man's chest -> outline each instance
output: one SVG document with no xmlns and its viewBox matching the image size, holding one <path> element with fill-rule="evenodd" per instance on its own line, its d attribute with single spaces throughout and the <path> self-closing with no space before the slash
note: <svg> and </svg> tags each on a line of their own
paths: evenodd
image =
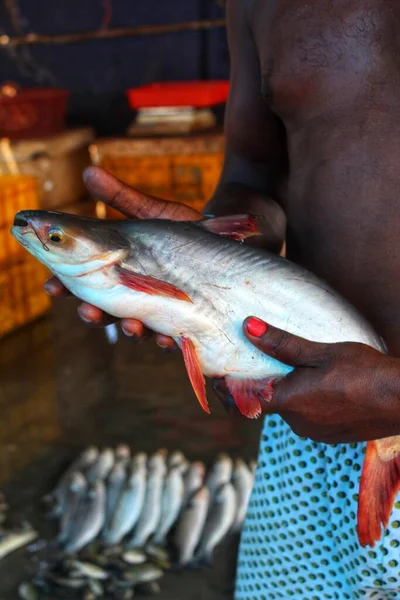
<svg viewBox="0 0 400 600">
<path fill-rule="evenodd" d="M 400 62 L 397 58 L 400 50 L 400 3 L 395 0 L 323 0 L 308 2 L 300 0 L 254 0 L 251 10 L 250 19 L 253 36 L 258 51 L 262 81 L 262 93 L 265 99 L 283 119 L 299 112 L 336 98 L 340 99 L 350 86 L 352 92 L 356 91 L 358 86 L 362 89 L 379 75 L 400 67 Z"/>
</svg>

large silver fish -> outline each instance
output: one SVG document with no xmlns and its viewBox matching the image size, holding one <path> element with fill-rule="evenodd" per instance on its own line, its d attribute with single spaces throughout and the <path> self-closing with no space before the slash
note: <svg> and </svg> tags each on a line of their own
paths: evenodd
<svg viewBox="0 0 400 600">
<path fill-rule="evenodd" d="M 216 492 L 212 506 L 210 508 L 206 523 L 201 538 L 198 550 L 196 552 L 195 559 L 212 565 L 213 552 L 216 547 L 224 538 L 232 526 L 235 517 L 236 509 L 236 495 L 232 484 L 229 482 L 222 485 Z"/>
<path fill-rule="evenodd" d="M 201 488 L 204 482 L 206 469 L 204 463 L 199 461 L 194 461 L 190 466 L 184 476 L 184 491 L 183 506 L 185 506 L 196 491 Z"/>
<path fill-rule="evenodd" d="M 211 508 L 216 492 L 222 485 L 228 483 L 230 480 L 232 475 L 233 465 L 232 459 L 225 453 L 218 454 L 218 456 L 208 475 L 206 480 L 206 484 L 209 489 L 210 497 L 210 508 Z"/>
<path fill-rule="evenodd" d="M 146 477 L 147 471 L 145 465 L 135 465 L 120 494 L 113 513 L 107 532 L 105 533 L 104 540 L 109 544 L 117 544 L 125 535 L 129 533 L 136 524 L 142 511 L 146 488 Z"/>
<path fill-rule="evenodd" d="M 207 515 L 209 496 L 209 492 L 207 487 L 204 486 L 195 493 L 182 513 L 178 522 L 174 538 L 178 556 L 177 561 L 180 566 L 186 565 L 192 561 L 195 550 L 199 542 Z"/>
<path fill-rule="evenodd" d="M 234 471 L 232 477 L 232 481 L 236 496 L 236 508 L 235 515 L 232 526 L 232 532 L 238 532 L 241 530 L 246 514 L 254 482 L 254 476 L 253 474 L 242 459 L 236 459 Z"/>
<path fill-rule="evenodd" d="M 61 543 L 65 542 L 68 538 L 70 534 L 79 504 L 86 493 L 87 487 L 87 481 L 81 472 L 72 472 L 71 477 L 70 486 L 66 497 L 66 501 L 60 521 L 60 529 L 58 537 L 58 542 Z"/>
<path fill-rule="evenodd" d="M 104 482 L 100 479 L 90 486 L 86 494 L 82 499 L 79 504 L 76 511 L 70 533 L 64 547 L 66 551 L 72 553 L 77 552 L 96 538 L 103 526 L 105 515 L 105 487 Z"/>
<path fill-rule="evenodd" d="M 110 525 L 119 499 L 126 479 L 125 458 L 115 463 L 111 470 L 111 471 L 107 480 L 106 493 L 106 499 L 105 520 L 102 535 L 102 540 L 107 541 Z"/>
<path fill-rule="evenodd" d="M 91 466 L 88 470 L 86 476 L 88 483 L 93 483 L 98 480 L 105 480 L 108 476 L 114 464 L 115 459 L 114 452 L 111 448 L 104 448 L 100 453 L 97 459 Z"/>
<path fill-rule="evenodd" d="M 161 512 L 163 487 L 165 472 L 165 463 L 157 461 L 149 468 L 145 494 L 142 509 L 131 539 L 127 545 L 128 548 L 143 547 L 151 536 L 153 535 L 160 520 Z"/>
<path fill-rule="evenodd" d="M 164 545 L 166 540 L 166 537 L 174 524 L 179 514 L 182 505 L 184 490 L 184 485 L 181 470 L 181 464 L 179 461 L 171 468 L 166 477 L 162 497 L 161 515 L 153 541 L 155 544 Z"/>
<path fill-rule="evenodd" d="M 271 398 L 273 381 L 291 372 L 292 368 L 261 352 L 243 335 L 242 324 L 247 316 L 254 315 L 277 327 L 316 342 L 360 342 L 385 353 L 385 345 L 379 336 L 359 313 L 323 281 L 299 266 L 271 253 L 235 242 L 257 232 L 255 219 L 243 216 L 231 216 L 195 222 L 173 222 L 164 220 L 106 221 L 43 211 L 22 211 L 16 215 L 12 232 L 16 239 L 51 270 L 73 294 L 117 317 L 140 319 L 149 328 L 174 338 L 181 349 L 190 380 L 201 406 L 209 413 L 204 376 L 223 378 L 240 411 L 249 418 L 261 415 L 260 398 L 266 401 Z M 400 487 L 400 436 L 369 442 L 362 477 L 359 496 L 358 533 L 361 544 L 373 544 L 381 538 L 381 527 L 387 525 L 395 496 Z"/>
</svg>

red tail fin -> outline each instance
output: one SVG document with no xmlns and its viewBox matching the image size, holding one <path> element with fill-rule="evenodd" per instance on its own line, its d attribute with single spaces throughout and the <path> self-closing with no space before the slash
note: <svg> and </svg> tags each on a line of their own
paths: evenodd
<svg viewBox="0 0 400 600">
<path fill-rule="evenodd" d="M 231 376 L 225 376 L 225 382 L 241 414 L 251 419 L 258 418 L 262 413 L 262 408 L 261 401 L 267 402 L 271 400 L 273 393 L 273 382 L 276 380 L 272 378 L 266 378 L 257 380 L 236 378 Z"/>
<path fill-rule="evenodd" d="M 396 495 L 400 488 L 400 437 L 391 437 L 376 441 L 368 442 L 361 480 L 359 496 L 357 533 L 361 546 L 369 545 L 373 547 L 377 541 L 381 539 L 382 529 L 387 527 Z"/>
</svg>

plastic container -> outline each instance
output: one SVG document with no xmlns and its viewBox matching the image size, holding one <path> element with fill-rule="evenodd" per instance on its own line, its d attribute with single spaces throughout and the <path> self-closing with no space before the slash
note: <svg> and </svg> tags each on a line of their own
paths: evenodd
<svg viewBox="0 0 400 600">
<path fill-rule="evenodd" d="M 0 137 L 6 137 L 13 139 L 40 137 L 57 133 L 65 129 L 67 101 L 69 94 L 67 90 L 48 88 L 26 88 L 16 91 L 15 95 L 0 95 Z"/>
<path fill-rule="evenodd" d="M 167 83 L 156 83 L 127 90 L 127 96 L 131 108 L 135 110 L 139 110 L 144 108 L 182 106 L 199 108 L 212 106 L 225 103 L 227 99 L 229 91 L 229 81 L 219 81 L 214 81 L 173 82 Z"/>
</svg>

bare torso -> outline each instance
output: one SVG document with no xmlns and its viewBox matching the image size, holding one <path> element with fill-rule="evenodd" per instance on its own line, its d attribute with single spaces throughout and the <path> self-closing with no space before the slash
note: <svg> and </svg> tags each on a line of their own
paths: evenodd
<svg viewBox="0 0 400 600">
<path fill-rule="evenodd" d="M 400 357 L 400 312 L 397 307 L 400 294 L 400 254 L 397 248 L 400 232 L 400 50 L 400 4 L 395 0 L 323 0 L 306 3 L 300 0 L 249 0 L 246 15 L 259 63 L 262 99 L 284 125 L 275 136 L 287 156 L 289 166 L 280 181 L 279 197 L 288 218 L 287 257 L 296 260 L 326 280 L 364 313 L 387 341 L 392 352 Z"/>
</svg>

